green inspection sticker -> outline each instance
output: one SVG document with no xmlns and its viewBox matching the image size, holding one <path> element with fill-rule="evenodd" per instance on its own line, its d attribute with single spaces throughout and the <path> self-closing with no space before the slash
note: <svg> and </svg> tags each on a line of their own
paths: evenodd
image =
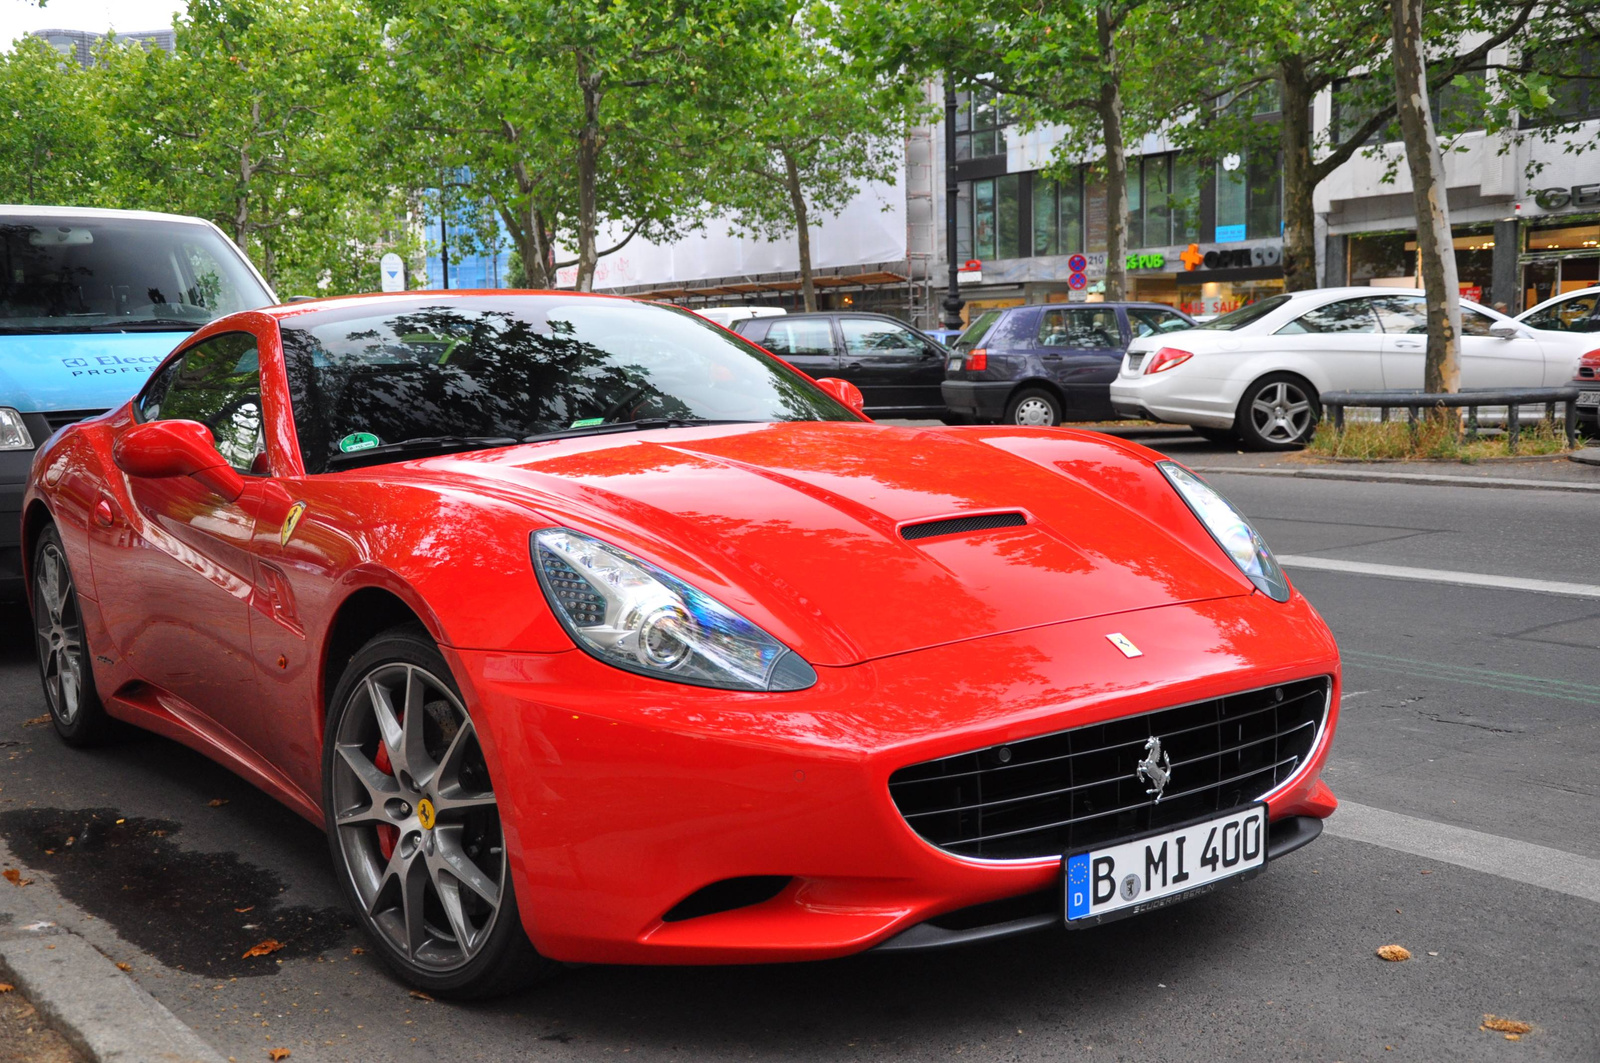
<svg viewBox="0 0 1600 1063">
<path fill-rule="evenodd" d="M 590 418 L 577 420 L 570 425 L 571 428 L 580 428 L 594 426 L 603 424 L 605 420 L 603 417 Z"/>
<path fill-rule="evenodd" d="M 358 452 L 380 446 L 380 440 L 376 435 L 366 432 L 354 432 L 342 438 L 338 444 L 340 451 L 344 453 Z"/>
</svg>

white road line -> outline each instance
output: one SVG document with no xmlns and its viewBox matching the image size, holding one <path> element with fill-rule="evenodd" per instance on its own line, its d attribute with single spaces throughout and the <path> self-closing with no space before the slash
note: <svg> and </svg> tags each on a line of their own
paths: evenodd
<svg viewBox="0 0 1600 1063">
<path fill-rule="evenodd" d="M 1342 800 L 1337 812 L 1324 824 L 1329 835 L 1360 841 L 1563 893 L 1600 904 L 1600 860 L 1544 846 L 1435 822 Z"/>
<path fill-rule="evenodd" d="M 1481 587 L 1518 590 L 1564 596 L 1600 599 L 1600 585 L 1585 584 L 1363 562 L 1321 557 L 1293 555 L 1277 555 L 1278 562 L 1291 571 L 1296 568 L 1339 572 L 1388 578 Z"/>
</svg>

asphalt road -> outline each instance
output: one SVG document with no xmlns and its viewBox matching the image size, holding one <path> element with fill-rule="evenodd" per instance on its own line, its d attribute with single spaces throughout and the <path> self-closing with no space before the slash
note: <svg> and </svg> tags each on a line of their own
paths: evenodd
<svg viewBox="0 0 1600 1063">
<path fill-rule="evenodd" d="M 66 899 L 53 917 L 86 935 L 224 1055 L 247 1061 L 284 1046 L 299 1060 L 866 1059 L 1124 1060 L 1600 1059 L 1600 830 L 1600 599 L 1290 568 L 1291 577 L 1330 622 L 1345 654 L 1346 701 L 1327 777 L 1349 808 L 1314 845 L 1276 863 L 1260 878 L 1158 913 L 1077 933 L 1057 932 L 954 952 L 745 969 L 576 968 L 541 990 L 489 1004 L 457 1007 L 414 998 L 381 969 L 339 911 L 324 840 L 313 828 L 196 754 L 152 736 L 86 754 L 65 749 L 47 727 L 24 723 L 45 711 L 20 613 L 0 613 L 0 839 Z M 1595 584 L 1590 545 L 1600 529 L 1600 498 L 1551 492 L 1308 481 L 1218 474 L 1212 480 L 1248 512 L 1280 554 Z M 1532 1023 L 1518 1044 L 1478 1027 L 1487 1013 Z M 290 945 L 272 956 L 243 960 L 242 949 L 267 936 Z M 1373 951 L 1392 942 L 1411 949 L 1411 962 L 1383 963 Z M 1208 452 L 1193 440 L 1164 442 L 1195 464 Z M 1444 837 L 1465 838 L 1448 862 L 1428 853 Z M 18 895 L 0 882 L 0 913 L 19 908 Z"/>
</svg>

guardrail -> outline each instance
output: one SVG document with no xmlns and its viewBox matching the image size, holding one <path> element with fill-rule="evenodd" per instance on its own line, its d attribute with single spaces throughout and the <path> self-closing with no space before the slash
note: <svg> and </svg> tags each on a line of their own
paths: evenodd
<svg viewBox="0 0 1600 1063">
<path fill-rule="evenodd" d="M 1337 430 L 1343 432 L 1346 408 L 1378 408 L 1381 421 L 1389 421 L 1390 410 L 1403 409 L 1408 410 L 1408 420 L 1414 431 L 1420 410 L 1440 408 L 1467 408 L 1467 438 L 1478 436 L 1478 410 L 1484 407 L 1508 407 L 1506 426 L 1509 450 L 1514 453 L 1518 443 L 1520 427 L 1519 407 L 1526 405 L 1545 405 L 1545 420 L 1553 423 L 1557 406 L 1562 406 L 1567 447 L 1576 446 L 1576 401 L 1579 389 L 1575 385 L 1557 388 L 1477 389 L 1455 393 L 1432 393 L 1396 390 L 1363 392 L 1353 391 L 1329 392 L 1319 396 L 1325 419 L 1331 420 Z"/>
</svg>

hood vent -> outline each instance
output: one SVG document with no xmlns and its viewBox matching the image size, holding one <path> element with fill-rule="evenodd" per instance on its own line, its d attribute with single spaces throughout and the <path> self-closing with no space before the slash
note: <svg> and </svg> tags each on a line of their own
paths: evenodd
<svg viewBox="0 0 1600 1063">
<path fill-rule="evenodd" d="M 1002 512 L 933 520 L 904 526 L 899 530 L 903 539 L 910 541 L 945 535 L 1008 527 L 1022 526 L 1026 524 L 1026 517 L 1021 512 Z"/>
</svg>

